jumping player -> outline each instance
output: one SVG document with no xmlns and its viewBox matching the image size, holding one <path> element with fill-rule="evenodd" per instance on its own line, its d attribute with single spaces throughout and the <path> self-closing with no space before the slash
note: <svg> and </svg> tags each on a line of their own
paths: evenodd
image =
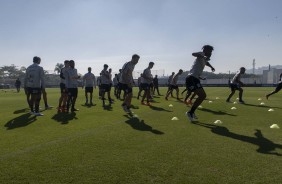
<svg viewBox="0 0 282 184">
<path fill-rule="evenodd" d="M 206 94 L 200 82 L 199 75 L 200 77 L 202 73 L 205 67 L 205 66 L 209 66 L 211 69 L 213 73 L 215 70 L 208 61 L 209 61 L 212 54 L 213 48 L 213 47 L 209 45 L 206 45 L 202 47 L 203 51 L 201 52 L 192 53 L 192 56 L 196 57 L 196 59 L 193 64 L 186 78 L 186 88 L 192 92 L 194 92 L 198 97 L 192 106 L 190 110 L 190 111 L 185 112 L 191 122 L 198 118 L 195 115 L 195 111 L 198 107 L 203 101 L 206 97 Z"/>
</svg>

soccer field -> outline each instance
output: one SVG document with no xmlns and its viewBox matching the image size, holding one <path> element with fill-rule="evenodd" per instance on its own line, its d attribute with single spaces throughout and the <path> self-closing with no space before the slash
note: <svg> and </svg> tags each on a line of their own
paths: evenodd
<svg viewBox="0 0 282 184">
<path fill-rule="evenodd" d="M 282 129 L 270 129 L 271 124 L 277 124 L 282 128 L 282 92 L 271 96 L 268 101 L 263 96 L 275 88 L 244 88 L 244 99 L 246 104 L 225 103 L 225 101 L 230 89 L 221 87 L 217 88 L 205 88 L 208 98 L 202 103 L 202 108 L 196 111 L 199 121 L 191 124 L 184 113 L 190 108 L 173 98 L 166 101 L 163 96 L 155 97 L 151 107 L 141 105 L 135 96 L 132 102 L 134 117 L 128 115 L 121 109 L 121 101 L 116 100 L 112 106 L 102 107 L 102 102 L 97 99 L 97 90 L 94 90 L 94 102 L 96 106 L 89 107 L 84 105 L 85 101 L 84 91 L 80 88 L 76 108 L 81 110 L 74 113 L 57 113 L 56 108 L 43 111 L 44 116 L 36 117 L 28 113 L 24 92 L 16 93 L 12 91 L 0 90 L 0 183 L 139 183 L 241 183 L 282 183 Z M 57 107 L 59 95 L 59 89 L 47 89 L 49 105 Z M 234 102 L 238 96 L 238 91 L 230 101 Z M 161 88 L 161 94 L 166 93 L 166 88 Z M 213 124 L 217 120 L 221 120 L 222 124 Z M 179 120 L 171 121 L 176 116 Z M 136 97 L 137 88 L 133 90 Z M 268 112 L 269 108 L 275 111 Z M 43 99 L 40 106 L 43 107 Z M 169 107 L 170 103 L 174 107 Z M 232 106 L 237 108 L 232 110 Z"/>
</svg>

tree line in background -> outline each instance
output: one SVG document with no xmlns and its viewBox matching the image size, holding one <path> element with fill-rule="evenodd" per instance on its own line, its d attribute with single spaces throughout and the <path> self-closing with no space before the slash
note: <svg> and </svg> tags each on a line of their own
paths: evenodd
<svg viewBox="0 0 282 184">
<path fill-rule="evenodd" d="M 0 78 L 4 79 L 2 78 L 16 79 L 18 78 L 23 79 L 25 74 L 26 68 L 27 67 L 21 66 L 23 67 L 18 67 L 13 64 L 9 66 L 4 66 L 0 67 Z M 231 78 L 234 76 L 234 73 L 221 73 L 217 74 L 210 72 L 205 72 L 204 70 L 203 74 L 203 78 L 204 77 L 212 79 L 216 79 Z M 57 63 L 55 66 L 54 71 L 56 74 L 60 74 L 61 69 L 65 66 L 64 65 L 63 63 Z M 244 78 L 253 78 L 258 76 L 260 75 L 250 74 L 246 74 L 245 73 Z M 185 71 L 182 75 L 182 76 L 186 76 L 188 73 L 188 71 Z M 45 74 L 47 74 L 49 73 L 45 70 L 44 69 Z M 177 72 L 176 70 L 175 72 Z M 50 75 L 52 75 L 51 73 Z"/>
</svg>

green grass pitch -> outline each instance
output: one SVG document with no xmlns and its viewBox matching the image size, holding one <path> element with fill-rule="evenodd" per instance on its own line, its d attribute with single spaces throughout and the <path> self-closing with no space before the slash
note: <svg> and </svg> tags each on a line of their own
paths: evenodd
<svg viewBox="0 0 282 184">
<path fill-rule="evenodd" d="M 185 115 L 186 111 L 191 108 L 173 98 L 166 101 L 163 96 L 156 97 L 152 107 L 142 106 L 135 97 L 131 103 L 135 106 L 133 110 L 135 117 L 131 117 L 124 113 L 121 107 L 121 101 L 116 100 L 111 107 L 102 108 L 102 102 L 97 99 L 97 90 L 94 90 L 94 102 L 97 106 L 89 107 L 84 106 L 84 91 L 80 88 L 76 107 L 81 110 L 73 114 L 57 114 L 56 108 L 43 111 L 44 117 L 35 117 L 29 114 L 23 91 L 18 94 L 11 90 L 5 91 L 0 89 L 0 183 L 132 183 L 136 184 L 153 183 L 247 183 L 282 183 L 282 129 L 270 129 L 271 124 L 277 124 L 282 128 L 282 92 L 271 96 L 268 101 L 263 96 L 275 88 L 244 88 L 244 95 L 245 105 L 241 104 L 226 103 L 225 101 L 230 89 L 221 87 L 215 88 L 205 88 L 208 97 L 202 104 L 203 108 L 196 111 L 199 121 L 191 124 Z M 58 103 L 59 89 L 47 89 L 49 104 L 56 107 Z M 238 95 L 238 91 L 231 100 L 235 102 Z M 219 125 L 213 123 L 220 119 L 223 123 Z M 166 88 L 161 88 L 161 93 L 165 94 Z M 178 117 L 178 121 L 172 121 L 172 117 Z M 135 87 L 134 92 L 136 97 L 137 90 Z M 235 106 L 237 110 L 230 110 Z M 264 106 L 259 104 L 264 101 Z M 274 112 L 269 112 L 270 107 Z M 257 98 L 262 98 L 261 102 Z M 174 107 L 169 107 L 170 103 Z"/>
</svg>

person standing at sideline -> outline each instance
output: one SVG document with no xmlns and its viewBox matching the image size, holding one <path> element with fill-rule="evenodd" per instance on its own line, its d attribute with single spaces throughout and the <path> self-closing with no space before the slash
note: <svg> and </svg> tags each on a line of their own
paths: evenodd
<svg viewBox="0 0 282 184">
<path fill-rule="evenodd" d="M 209 62 L 213 50 L 214 50 L 212 46 L 208 45 L 204 45 L 202 49 L 203 50 L 202 52 L 198 52 L 192 53 L 192 56 L 196 57 L 196 59 L 193 64 L 186 78 L 186 88 L 190 91 L 195 93 L 198 97 L 192 106 L 190 110 L 186 112 L 187 117 L 188 117 L 191 122 L 198 118 L 195 114 L 195 112 L 199 105 L 203 102 L 206 97 L 206 94 L 200 82 L 199 76 L 200 77 L 205 67 L 205 66 L 209 66 L 211 69 L 213 73 L 215 70 Z"/>
<path fill-rule="evenodd" d="M 88 92 L 89 94 L 90 98 L 90 102 L 89 104 L 92 105 L 93 105 L 93 88 L 97 89 L 96 88 L 96 81 L 95 76 L 92 72 L 91 73 L 92 69 L 91 67 L 88 67 L 88 73 L 86 73 L 83 77 L 83 84 L 82 88 L 85 87 L 85 96 L 86 100 L 85 105 L 88 105 Z"/>
<path fill-rule="evenodd" d="M 33 64 L 31 65 L 27 68 L 24 82 L 24 86 L 26 89 L 26 95 L 31 97 L 30 101 L 29 99 L 28 101 L 31 112 L 31 114 L 33 114 L 36 116 L 42 116 L 44 115 L 39 112 L 39 106 L 41 98 L 41 93 L 42 89 L 45 89 L 44 72 L 43 68 L 38 65 L 41 63 L 41 58 L 36 56 L 33 59 Z"/>
<path fill-rule="evenodd" d="M 21 82 L 18 77 L 15 82 L 15 86 L 18 93 L 20 92 Z"/>
<path fill-rule="evenodd" d="M 131 61 L 127 62 L 123 65 L 122 70 L 120 82 L 121 89 L 123 90 L 125 94 L 124 98 L 124 102 L 122 103 L 122 107 L 125 112 L 130 113 L 131 113 L 130 109 L 132 97 L 132 87 L 134 84 L 133 76 L 132 74 L 135 66 L 138 62 L 140 58 L 140 56 L 136 54 L 135 53 L 132 57 Z"/>
</svg>

